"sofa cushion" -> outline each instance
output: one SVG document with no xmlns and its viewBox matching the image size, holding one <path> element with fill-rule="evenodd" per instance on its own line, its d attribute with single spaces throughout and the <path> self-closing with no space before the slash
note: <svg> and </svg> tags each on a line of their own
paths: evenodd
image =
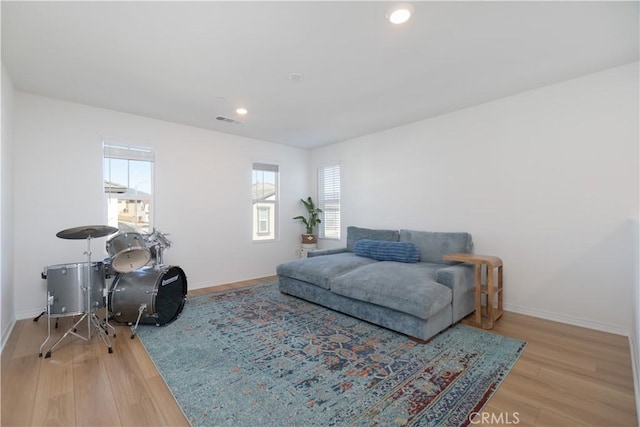
<svg viewBox="0 0 640 427">
<path fill-rule="evenodd" d="M 277 266 L 277 275 L 292 278 L 307 282 L 325 289 L 331 289 L 332 282 L 333 278 L 365 265 L 379 262 L 372 259 L 358 256 L 350 252 L 334 254 L 303 259 L 288 262 Z"/>
<path fill-rule="evenodd" d="M 424 319 L 427 319 L 451 303 L 453 294 L 449 288 L 434 281 L 435 270 L 433 265 L 421 263 L 410 264 L 387 261 L 382 261 L 372 264 L 366 265 L 335 278 L 332 282 L 331 291 L 336 294 L 386 307 Z"/>
<path fill-rule="evenodd" d="M 473 246 L 471 234 L 463 232 L 431 232 L 407 230 L 400 230 L 400 241 L 413 243 L 419 248 L 420 254 L 420 261 L 452 265 L 459 263 L 455 261 L 443 261 L 442 256 L 449 253 L 473 253 Z"/>
<path fill-rule="evenodd" d="M 399 241 L 399 230 L 379 230 L 363 228 L 353 226 L 349 226 L 347 229 L 347 249 L 349 252 L 353 252 L 355 244 L 358 240 L 366 239 L 373 240 L 395 241 Z"/>
<path fill-rule="evenodd" d="M 420 261 L 420 254 L 416 245 L 411 242 L 399 242 L 385 241 L 365 239 L 361 239 L 356 242 L 354 246 L 354 253 L 359 256 L 371 258 L 380 261 L 394 261 L 408 263 L 414 263 Z"/>
</svg>

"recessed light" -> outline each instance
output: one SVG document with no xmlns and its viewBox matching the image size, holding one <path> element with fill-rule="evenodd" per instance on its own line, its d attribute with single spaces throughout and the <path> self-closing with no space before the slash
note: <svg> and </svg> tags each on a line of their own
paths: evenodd
<svg viewBox="0 0 640 427">
<path fill-rule="evenodd" d="M 244 108 L 237 108 L 236 111 L 236 113 L 242 115 L 246 115 L 248 112 L 248 110 Z"/>
<path fill-rule="evenodd" d="M 391 10 L 388 16 L 389 21 L 394 24 L 401 24 L 407 22 L 410 18 L 413 12 L 413 6 L 409 4 L 400 4 L 394 6 Z"/>
</svg>

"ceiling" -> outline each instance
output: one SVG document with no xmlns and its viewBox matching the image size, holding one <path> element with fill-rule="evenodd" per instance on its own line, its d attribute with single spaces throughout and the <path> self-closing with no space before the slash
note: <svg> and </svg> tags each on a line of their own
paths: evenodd
<svg viewBox="0 0 640 427">
<path fill-rule="evenodd" d="M 398 26 L 385 20 L 391 2 L 303 2 L 14 2 L 2 1 L 2 60 L 17 90 L 129 113 L 304 148 L 312 148 L 379 131 L 638 60 L 639 56 L 638 2 L 414 2 L 415 13 L 408 23 Z M 250 111 L 243 117 L 234 112 L 241 105 Z M 304 75 L 301 81 L 289 80 L 292 72 Z M 218 115 L 242 122 L 232 123 L 217 120 Z"/>
</svg>

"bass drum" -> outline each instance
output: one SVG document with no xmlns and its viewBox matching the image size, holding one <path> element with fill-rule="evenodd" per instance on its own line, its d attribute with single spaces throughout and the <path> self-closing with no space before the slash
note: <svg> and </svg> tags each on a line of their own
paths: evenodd
<svg viewBox="0 0 640 427">
<path fill-rule="evenodd" d="M 116 275 L 110 290 L 109 309 L 114 320 L 125 323 L 135 323 L 138 318 L 140 307 L 146 304 L 139 323 L 160 326 L 167 325 L 178 318 L 185 304 L 187 289 L 187 279 L 183 270 L 176 266 L 166 266 L 161 268 L 146 267 L 132 272 Z"/>
</svg>

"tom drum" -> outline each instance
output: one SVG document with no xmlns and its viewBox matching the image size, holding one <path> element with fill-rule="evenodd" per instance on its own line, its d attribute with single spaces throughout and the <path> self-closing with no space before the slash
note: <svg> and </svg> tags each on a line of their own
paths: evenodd
<svg viewBox="0 0 640 427">
<path fill-rule="evenodd" d="M 103 292 L 105 284 L 104 266 L 102 262 L 91 263 L 90 269 L 88 262 L 83 263 L 65 264 L 47 266 L 44 273 L 47 281 L 47 291 L 53 298 L 53 303 L 50 308 L 50 317 L 62 317 L 92 312 L 104 306 Z M 90 277 L 90 289 L 88 289 Z"/>
<path fill-rule="evenodd" d="M 119 322 L 130 323 L 136 322 L 141 305 L 146 304 L 146 308 L 143 312 L 139 323 L 160 326 L 166 325 L 178 318 L 184 306 L 187 292 L 187 279 L 183 270 L 176 266 L 167 266 L 162 268 L 146 267 L 129 273 L 117 275 L 111 287 L 109 304 L 113 319 Z"/>
<path fill-rule="evenodd" d="M 127 273 L 142 267 L 148 263 L 151 255 L 141 234 L 133 232 L 127 232 L 116 235 L 106 242 L 106 249 L 112 260 L 111 265 L 114 270 L 123 273 Z"/>
</svg>

